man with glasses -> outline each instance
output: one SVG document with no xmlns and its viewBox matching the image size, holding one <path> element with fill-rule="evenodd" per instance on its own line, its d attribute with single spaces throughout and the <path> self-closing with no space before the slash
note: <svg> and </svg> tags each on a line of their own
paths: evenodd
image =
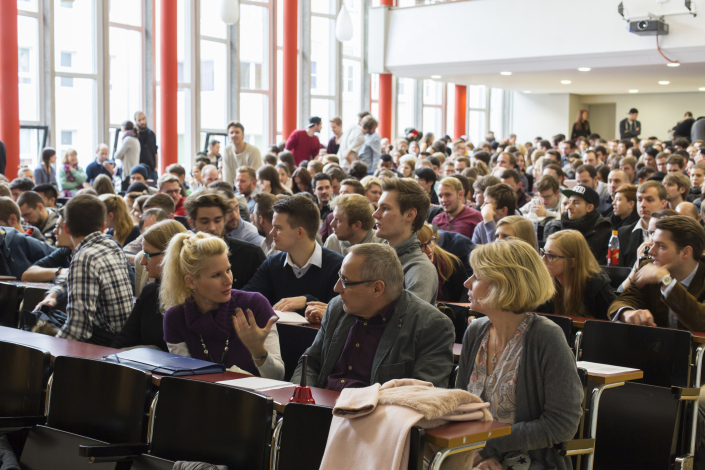
<svg viewBox="0 0 705 470">
<path fill-rule="evenodd" d="M 288 311 L 296 311 L 303 314 L 308 302 L 322 302 L 327 303 L 337 294 L 333 291 L 343 256 L 320 246 L 316 241 L 320 221 L 319 210 L 315 203 L 305 195 L 301 194 L 275 202 L 272 207 L 273 211 L 271 236 L 274 243 L 274 248 L 280 252 L 267 258 L 252 278 L 242 290 L 260 293 L 266 297 L 275 310 Z"/>
<path fill-rule="evenodd" d="M 320 329 L 313 343 L 304 354 L 308 356 L 307 385 L 340 391 L 346 388 L 358 388 L 395 379 L 410 378 L 431 382 L 437 387 L 446 387 L 453 364 L 452 350 L 455 336 L 452 322 L 432 306 L 404 288 L 404 274 L 395 250 L 388 245 L 378 244 L 363 244 L 353 246 L 343 262 L 336 280 L 335 291 L 339 295 L 330 301 Z M 291 380 L 295 383 L 301 383 L 302 367 L 301 360 Z"/>
<path fill-rule="evenodd" d="M 175 206 L 174 216 L 186 216 L 186 212 L 184 206 L 185 199 L 181 194 L 181 188 L 180 181 L 178 177 L 169 173 L 166 173 L 159 178 L 157 183 L 158 185 L 159 193 L 166 194 L 173 199 Z"/>
</svg>

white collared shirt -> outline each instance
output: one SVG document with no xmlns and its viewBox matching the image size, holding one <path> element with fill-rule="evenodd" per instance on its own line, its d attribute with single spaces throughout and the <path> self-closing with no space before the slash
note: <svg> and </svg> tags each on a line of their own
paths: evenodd
<svg viewBox="0 0 705 470">
<path fill-rule="evenodd" d="M 321 246 L 317 242 L 315 245 L 314 252 L 304 266 L 300 268 L 293 261 L 289 253 L 287 254 L 284 265 L 285 266 L 288 264 L 292 269 L 297 278 L 300 278 L 304 276 L 312 265 L 314 265 L 318 267 L 322 267 L 322 250 Z"/>
</svg>

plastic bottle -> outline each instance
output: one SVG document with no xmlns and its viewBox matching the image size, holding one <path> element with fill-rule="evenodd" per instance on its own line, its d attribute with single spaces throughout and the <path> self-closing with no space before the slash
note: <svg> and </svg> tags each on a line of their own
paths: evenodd
<svg viewBox="0 0 705 470">
<path fill-rule="evenodd" d="M 532 223 L 534 231 L 538 241 L 538 227 L 539 223 L 538 221 L 538 217 L 534 211 L 530 211 L 527 215 L 527 219 Z"/>
<path fill-rule="evenodd" d="M 618 231 L 613 230 L 608 246 L 607 263 L 608 266 L 617 266 L 619 261 L 620 249 L 618 235 Z"/>
</svg>

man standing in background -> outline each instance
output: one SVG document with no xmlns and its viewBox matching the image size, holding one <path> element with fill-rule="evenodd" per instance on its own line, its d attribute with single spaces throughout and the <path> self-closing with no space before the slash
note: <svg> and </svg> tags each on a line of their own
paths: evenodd
<svg viewBox="0 0 705 470">
<path fill-rule="evenodd" d="M 322 128 L 322 122 L 320 117 L 312 116 L 309 120 L 309 124 L 307 129 L 299 129 L 292 132 L 286 142 L 285 149 L 291 151 L 294 156 L 295 163 L 298 167 L 301 161 L 314 159 L 318 155 L 321 148 L 320 142 L 315 134 L 319 133 Z"/>
<path fill-rule="evenodd" d="M 158 157 L 158 148 L 155 133 L 147 127 L 147 118 L 143 111 L 137 111 L 134 115 L 135 121 L 137 124 L 137 135 L 141 147 L 139 163 L 145 165 L 149 170 L 149 179 L 156 181 L 158 178 L 158 174 L 156 170 Z"/>
</svg>

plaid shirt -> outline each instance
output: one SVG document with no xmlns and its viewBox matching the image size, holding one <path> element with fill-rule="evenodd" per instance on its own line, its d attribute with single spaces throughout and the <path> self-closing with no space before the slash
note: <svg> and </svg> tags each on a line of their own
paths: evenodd
<svg viewBox="0 0 705 470">
<path fill-rule="evenodd" d="M 104 330 L 118 334 L 129 316 L 133 307 L 133 294 L 125 255 L 119 245 L 99 232 L 94 232 L 83 239 L 77 248 L 69 269 L 68 283 L 54 288 L 49 292 L 55 292 L 59 297 L 68 286 L 67 321 L 56 336 L 58 337 L 84 341 L 92 337 L 94 325 Z"/>
</svg>

